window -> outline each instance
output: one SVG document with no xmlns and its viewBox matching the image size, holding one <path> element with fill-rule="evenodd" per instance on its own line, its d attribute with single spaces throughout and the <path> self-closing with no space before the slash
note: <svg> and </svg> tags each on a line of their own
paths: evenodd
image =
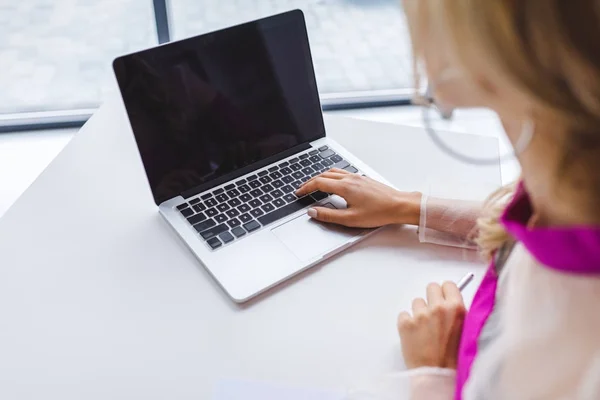
<svg viewBox="0 0 600 400">
<path fill-rule="evenodd" d="M 22 121 L 27 128 L 76 126 L 82 124 L 102 101 L 107 90 L 114 88 L 111 63 L 116 56 L 156 45 L 160 41 L 183 38 L 297 8 L 303 9 L 306 18 L 318 83 L 324 106 L 391 104 L 409 97 L 412 84 L 412 64 L 407 29 L 399 0 L 64 0 L 28 0 L 24 1 L 5 1 L 0 4 L 0 116 L 0 132 L 13 129 Z"/>
<path fill-rule="evenodd" d="M 88 108 L 96 108 L 101 101 L 105 90 L 112 79 L 111 62 L 115 56 L 157 44 L 151 1 L 131 0 L 76 0 L 66 1 L 44 0 L 27 0 L 23 1 L 3 1 L 0 5 L 0 72 L 0 114 Z"/>
</svg>

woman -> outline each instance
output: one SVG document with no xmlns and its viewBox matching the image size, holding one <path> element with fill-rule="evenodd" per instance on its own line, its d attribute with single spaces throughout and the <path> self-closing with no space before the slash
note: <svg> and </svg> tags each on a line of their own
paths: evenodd
<svg viewBox="0 0 600 400">
<path fill-rule="evenodd" d="M 521 181 L 492 195 L 481 211 L 438 199 L 423 198 L 419 193 L 400 193 L 364 177 L 334 170 L 310 180 L 299 191 L 299 195 L 317 190 L 339 194 L 348 201 L 348 210 L 313 209 L 308 213 L 317 220 L 359 227 L 372 227 L 395 223 L 419 224 L 421 231 L 450 233 L 475 242 L 491 264 L 467 314 L 455 284 L 429 284 L 426 299 L 413 300 L 412 313 L 402 312 L 397 322 L 408 371 L 392 376 L 365 398 L 406 399 L 600 399 L 600 2 L 596 0 L 491 0 L 405 0 L 405 5 L 417 66 L 425 69 L 436 102 L 445 108 L 488 107 L 499 114 L 522 167 Z"/>
</svg>

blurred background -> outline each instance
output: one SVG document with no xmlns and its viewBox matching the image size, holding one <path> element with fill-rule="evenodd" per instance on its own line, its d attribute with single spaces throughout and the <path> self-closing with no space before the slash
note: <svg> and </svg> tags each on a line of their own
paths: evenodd
<svg viewBox="0 0 600 400">
<path fill-rule="evenodd" d="M 412 82 L 410 48 L 406 26 L 399 0 L 111 0 L 0 0 L 0 122 L 17 124 L 25 120 L 30 125 L 51 121 L 54 128 L 89 116 L 112 88 L 111 62 L 117 56 L 168 41 L 181 39 L 254 19 L 297 8 L 302 9 L 306 17 L 319 88 L 326 106 L 386 102 L 407 100 Z"/>
</svg>

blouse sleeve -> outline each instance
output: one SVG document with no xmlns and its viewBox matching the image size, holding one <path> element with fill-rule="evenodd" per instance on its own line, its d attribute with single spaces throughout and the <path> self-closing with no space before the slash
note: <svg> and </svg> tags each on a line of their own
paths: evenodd
<svg viewBox="0 0 600 400">
<path fill-rule="evenodd" d="M 428 196 L 424 194 L 421 201 L 419 231 L 419 240 L 423 243 L 430 243 L 457 247 L 472 248 L 476 247 L 472 240 L 476 233 L 476 222 L 481 210 L 481 202 L 472 201 L 454 200 Z"/>
<path fill-rule="evenodd" d="M 455 370 L 424 367 L 402 372 L 388 375 L 370 384 L 366 387 L 355 390 L 349 393 L 343 400 L 452 400 L 454 395 L 455 387 Z"/>
</svg>

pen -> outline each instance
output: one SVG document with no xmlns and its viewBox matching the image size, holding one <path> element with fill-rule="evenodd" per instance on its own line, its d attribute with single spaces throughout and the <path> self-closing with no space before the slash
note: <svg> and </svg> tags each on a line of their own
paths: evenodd
<svg viewBox="0 0 600 400">
<path fill-rule="evenodd" d="M 463 291 L 473 279 L 474 278 L 474 274 L 472 273 L 467 273 L 457 284 L 457 286 L 460 291 Z"/>
</svg>

